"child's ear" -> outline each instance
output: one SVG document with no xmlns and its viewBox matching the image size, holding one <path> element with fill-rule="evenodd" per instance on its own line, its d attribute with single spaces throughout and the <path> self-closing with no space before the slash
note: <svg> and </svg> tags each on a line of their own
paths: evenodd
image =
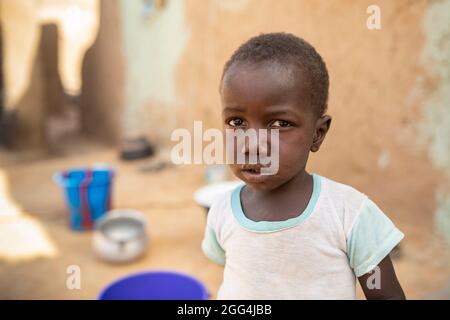
<svg viewBox="0 0 450 320">
<path fill-rule="evenodd" d="M 330 115 L 324 115 L 317 119 L 315 128 L 315 132 L 313 142 L 310 148 L 311 152 L 316 152 L 319 150 L 321 145 L 324 140 L 327 133 L 330 127 L 332 119 Z"/>
</svg>

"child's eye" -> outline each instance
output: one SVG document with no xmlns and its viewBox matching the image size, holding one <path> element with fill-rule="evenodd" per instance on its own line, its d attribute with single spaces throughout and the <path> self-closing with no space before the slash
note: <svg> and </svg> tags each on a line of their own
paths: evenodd
<svg viewBox="0 0 450 320">
<path fill-rule="evenodd" d="M 271 127 L 290 127 L 291 125 L 288 121 L 282 120 L 274 120 L 276 121 L 272 122 Z"/>
<path fill-rule="evenodd" d="M 243 125 L 244 123 L 244 121 L 240 118 L 234 118 L 229 120 L 228 120 L 227 124 L 233 127 L 238 127 Z"/>
</svg>

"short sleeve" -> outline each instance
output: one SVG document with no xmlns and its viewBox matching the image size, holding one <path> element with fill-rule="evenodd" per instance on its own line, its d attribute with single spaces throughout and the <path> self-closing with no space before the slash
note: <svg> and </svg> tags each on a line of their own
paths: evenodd
<svg viewBox="0 0 450 320">
<path fill-rule="evenodd" d="M 218 242 L 214 231 L 208 224 L 205 229 L 204 239 L 203 239 L 201 247 L 203 252 L 209 259 L 218 264 L 223 265 L 225 264 L 225 253 L 224 251 Z"/>
<path fill-rule="evenodd" d="M 370 271 L 378 265 L 392 250 L 403 238 L 404 234 L 396 228 L 394 224 L 372 200 L 366 199 L 350 231 L 347 241 L 347 253 L 350 264 L 356 276 L 359 277 Z"/>
</svg>

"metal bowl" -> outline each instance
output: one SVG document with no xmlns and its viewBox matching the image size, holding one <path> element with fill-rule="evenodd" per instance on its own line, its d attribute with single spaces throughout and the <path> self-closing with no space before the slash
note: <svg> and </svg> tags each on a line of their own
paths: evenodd
<svg viewBox="0 0 450 320">
<path fill-rule="evenodd" d="M 94 250 L 98 256 L 108 262 L 119 263 L 128 262 L 134 260 L 143 255 L 147 248 L 149 240 L 146 231 L 146 222 L 145 217 L 141 212 L 129 209 L 116 209 L 109 212 L 97 222 L 93 238 L 93 246 Z"/>
</svg>

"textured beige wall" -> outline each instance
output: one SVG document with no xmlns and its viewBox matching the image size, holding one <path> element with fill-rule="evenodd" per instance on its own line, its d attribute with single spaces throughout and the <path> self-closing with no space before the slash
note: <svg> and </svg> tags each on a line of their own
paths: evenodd
<svg viewBox="0 0 450 320">
<path fill-rule="evenodd" d="M 15 148 L 44 150 L 48 148 L 50 115 L 62 114 L 64 103 L 63 91 L 76 95 L 80 93 L 81 87 L 81 65 L 86 50 L 92 43 L 96 36 L 98 25 L 98 0 L 0 0 L 0 21 L 2 28 L 3 51 L 2 56 L 2 68 L 4 80 L 3 99 L 7 119 L 1 119 L 2 130 L 6 130 L 2 135 L 8 145 Z"/>
<path fill-rule="evenodd" d="M 440 183 L 434 197 L 437 204 L 435 211 L 436 215 L 435 225 L 437 229 L 446 239 L 450 245 L 450 59 L 450 1 L 433 1 L 429 7 L 423 21 L 424 26 L 425 42 L 422 52 L 422 59 L 427 68 L 427 75 L 432 77 L 434 86 L 428 91 L 421 91 L 422 109 L 423 118 L 419 123 L 424 138 L 421 144 L 428 152 L 429 157 L 434 167 L 439 169 L 440 175 Z M 423 77 L 418 77 L 419 83 L 423 82 Z"/>
<path fill-rule="evenodd" d="M 58 46 L 60 59 L 58 67 L 65 90 L 73 94 L 78 94 L 81 88 L 81 64 L 85 52 L 95 39 L 98 27 L 98 0 L 0 0 L 0 20 L 3 26 L 4 56 L 3 66 L 4 70 L 6 92 L 5 97 L 6 108 L 13 109 L 27 89 L 30 84 L 31 74 L 38 44 L 40 33 L 40 25 L 47 24 L 55 24 L 58 28 L 59 37 Z"/>
<path fill-rule="evenodd" d="M 82 69 L 81 116 L 81 125 L 83 133 L 91 137 L 99 138 L 102 140 L 115 143 L 119 139 L 121 117 L 126 104 L 125 99 L 125 60 L 123 52 L 120 11 L 116 0 L 102 0 L 100 3 L 100 25 L 97 36 L 94 43 L 87 51 L 83 61 Z"/>
</svg>

